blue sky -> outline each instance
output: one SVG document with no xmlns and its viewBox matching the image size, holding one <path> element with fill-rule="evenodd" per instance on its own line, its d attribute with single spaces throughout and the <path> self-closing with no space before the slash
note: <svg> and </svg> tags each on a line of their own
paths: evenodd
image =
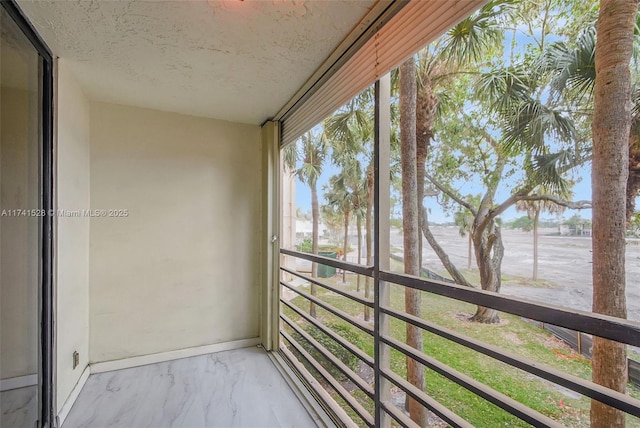
<svg viewBox="0 0 640 428">
<path fill-rule="evenodd" d="M 581 177 L 581 181 L 575 185 L 573 189 L 575 194 L 574 200 L 591 200 L 591 185 L 590 164 L 583 166 L 576 171 L 576 176 Z M 296 207 L 305 212 L 311 212 L 311 200 L 310 191 L 307 185 L 296 179 Z M 438 204 L 434 198 L 425 198 L 425 205 L 430 211 L 430 221 L 440 223 L 453 221 L 452 216 L 446 213 Z M 321 206 L 325 203 L 323 196 L 323 186 L 327 184 L 330 176 L 339 173 L 339 169 L 329 163 L 324 166 L 322 175 L 318 181 L 318 193 Z M 513 206 L 502 215 L 503 220 L 507 221 L 527 214 L 517 211 Z M 563 215 L 566 219 L 577 213 L 584 218 L 591 219 L 591 210 L 567 210 Z M 481 186 L 470 182 L 464 189 L 464 193 L 480 193 L 482 190 Z M 496 202 L 506 199 L 509 195 L 509 191 L 503 191 L 497 195 Z M 553 218 L 553 215 L 543 214 L 542 218 Z"/>
</svg>

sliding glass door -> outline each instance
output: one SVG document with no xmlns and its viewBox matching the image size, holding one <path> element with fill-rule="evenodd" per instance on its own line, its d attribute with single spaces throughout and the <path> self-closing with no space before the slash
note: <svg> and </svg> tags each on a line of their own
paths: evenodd
<svg viewBox="0 0 640 428">
<path fill-rule="evenodd" d="M 51 426 L 53 418 L 52 373 L 51 250 L 52 224 L 50 215 L 52 186 L 51 158 L 51 56 L 21 15 L 14 2 L 3 2 L 0 11 L 0 250 L 0 387 L 1 401 L 0 426 L 17 427 Z"/>
</svg>

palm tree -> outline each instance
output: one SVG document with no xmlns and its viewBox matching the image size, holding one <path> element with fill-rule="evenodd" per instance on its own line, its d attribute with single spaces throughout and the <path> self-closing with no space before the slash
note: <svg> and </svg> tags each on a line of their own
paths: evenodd
<svg viewBox="0 0 640 428">
<path fill-rule="evenodd" d="M 418 80 L 416 121 L 417 161 L 419 201 L 420 205 L 424 196 L 424 170 L 429 145 L 434 136 L 434 127 L 443 95 L 439 90 L 457 75 L 461 73 L 468 73 L 467 67 L 471 62 L 480 63 L 483 54 L 502 42 L 502 29 L 499 22 L 506 17 L 512 8 L 513 0 L 494 0 L 489 2 L 482 8 L 453 27 L 441 38 L 434 44 L 418 53 Z"/>
<path fill-rule="evenodd" d="M 365 219 L 367 202 L 367 187 L 366 178 L 359 175 L 351 181 L 351 188 L 353 195 L 353 212 L 356 219 L 357 239 L 357 263 L 360 264 L 362 259 L 362 241 L 363 235 L 362 226 L 362 220 Z M 358 274 L 356 291 L 360 292 L 361 276 Z M 364 315 L 365 321 L 369 321 L 369 308 L 365 306 L 365 313 Z"/>
<path fill-rule="evenodd" d="M 634 51 L 640 53 L 638 0 L 601 0 L 597 26 L 588 28 L 579 35 L 575 48 L 563 43 L 556 43 L 547 50 L 541 62 L 543 68 L 551 71 L 554 75 L 553 84 L 556 96 L 561 96 L 569 102 L 585 105 L 588 115 L 593 101 L 593 117 L 591 126 L 593 142 L 592 181 L 593 217 L 593 311 L 626 319 L 625 280 L 625 232 L 634 211 L 634 203 L 640 189 L 640 90 L 637 80 L 634 85 L 632 80 L 640 77 L 637 72 L 631 75 L 629 67 Z M 594 337 L 593 360 L 593 381 L 623 393 L 626 388 L 626 347 L 622 344 Z M 591 427 L 625 427 L 625 414 L 593 399 L 591 407 Z"/>
<path fill-rule="evenodd" d="M 467 270 L 471 270 L 472 255 L 472 251 L 473 245 L 471 233 L 474 218 L 468 211 L 464 210 L 458 210 L 454 216 L 454 220 L 455 224 L 459 227 L 459 233 L 461 237 L 468 236 L 468 253 Z"/>
<path fill-rule="evenodd" d="M 511 2 L 498 0 L 491 2 L 472 17 L 465 20 L 449 32 L 450 37 L 440 46 L 426 48 L 419 56 L 420 72 L 416 70 L 415 58 L 410 58 L 401 65 L 398 73 L 394 75 L 399 93 L 400 149 L 402 176 L 403 241 L 404 251 L 404 271 L 408 274 L 419 276 L 422 261 L 421 252 L 421 229 L 436 252 L 444 257 L 446 253 L 437 243 L 428 229 L 427 212 L 423 205 L 425 193 L 425 166 L 429 145 L 434 134 L 433 127 L 440 100 L 436 90 L 438 81 L 446 81 L 448 76 L 457 66 L 445 59 L 452 54 L 462 62 L 478 53 L 484 44 L 495 38 L 497 31 L 484 31 L 492 13 L 497 13 L 502 7 Z M 407 357 L 407 380 L 422 391 L 425 386 L 424 367 Z M 421 312 L 421 292 L 407 287 L 405 291 L 405 312 L 419 317 Z M 422 427 L 427 424 L 427 411 L 408 394 L 406 402 L 412 420 Z M 407 323 L 406 330 L 406 341 L 408 345 L 420 350 L 424 348 L 420 329 Z M 455 277 L 466 282 L 456 268 L 449 272 Z M 448 263 L 448 267 L 454 264 Z"/>
<path fill-rule="evenodd" d="M 364 180 L 361 178 L 357 186 L 354 190 L 354 213 L 356 217 L 357 229 L 357 237 L 358 241 L 357 246 L 357 259 L 358 263 L 361 263 L 362 257 L 362 221 L 364 218 L 366 223 L 366 217 L 369 212 L 367 188 L 367 180 L 365 176 Z M 370 321 L 370 309 L 368 306 L 364 306 L 364 321 Z M 370 293 L 369 283 L 366 281 L 370 278 L 366 277 L 365 282 L 365 297 L 368 298 Z M 359 293 L 361 286 L 361 276 L 357 275 L 357 287 L 356 289 Z M 369 258 L 369 254 L 367 252 L 367 258 Z"/>
<path fill-rule="evenodd" d="M 327 154 L 327 146 L 324 138 L 320 135 L 314 134 L 313 131 L 309 131 L 301 136 L 296 146 L 290 146 L 285 148 L 284 157 L 284 162 L 290 169 L 294 171 L 299 180 L 309 186 L 311 191 L 312 217 L 312 253 L 318 254 L 319 226 L 319 207 L 317 189 L 317 181 L 321 174 L 323 165 Z M 310 315 L 316 318 L 316 309 L 315 305 L 312 301 L 310 304 Z M 312 262 L 312 276 L 317 278 L 317 264 Z M 312 282 L 310 292 L 315 296 L 317 292 L 317 286 Z M 301 164 L 297 165 L 297 160 L 301 160 Z"/>
<path fill-rule="evenodd" d="M 625 272 L 625 255 L 626 211 L 629 141 L 631 125 L 631 76 L 629 66 L 633 49 L 634 33 L 638 12 L 638 0 L 601 0 L 597 29 L 598 35 L 595 50 L 594 112 L 592 129 L 593 139 L 592 183 L 593 213 L 593 312 L 626 319 Z M 592 375 L 594 382 L 623 393 L 626 389 L 627 379 L 627 356 L 626 345 L 594 336 L 593 341 Z M 592 399 L 591 410 L 591 426 L 597 428 L 625 426 L 625 413 Z"/>
<path fill-rule="evenodd" d="M 416 162 L 416 98 L 417 94 L 416 75 L 416 66 L 414 58 L 409 58 L 400 66 L 399 93 L 402 184 L 403 241 L 404 255 L 404 272 L 411 275 L 420 276 L 419 245 L 419 233 L 418 188 Z M 422 391 L 425 387 L 425 379 L 424 368 L 412 358 L 407 357 L 407 378 L 410 383 Z M 408 314 L 420 317 L 421 311 L 421 292 L 406 286 L 405 291 L 405 310 Z M 427 420 L 427 413 L 420 403 L 407 395 L 408 407 L 411 419 L 421 426 L 426 426 Z M 406 344 L 421 351 L 423 350 L 423 341 L 421 329 L 406 322 Z"/>
<path fill-rule="evenodd" d="M 359 203 L 358 199 L 358 182 L 361 181 L 359 165 L 357 162 L 353 162 L 347 167 L 342 169 L 340 173 L 331 177 L 328 186 L 325 187 L 325 198 L 329 206 L 335 207 L 337 211 L 341 213 L 343 218 L 344 237 L 343 242 L 343 250 L 344 260 L 346 261 L 348 250 L 348 235 L 350 219 Z M 343 270 L 342 282 L 346 284 L 346 270 Z"/>
<path fill-rule="evenodd" d="M 399 89 L 400 93 L 400 134 L 402 177 L 402 219 L 404 258 L 404 272 L 410 275 L 420 276 L 419 241 L 418 187 L 416 161 L 416 98 L 417 94 L 416 75 L 416 64 L 414 58 L 408 58 L 400 67 Z M 421 391 L 425 389 L 424 367 L 411 358 L 407 357 L 407 380 Z M 405 310 L 408 314 L 420 317 L 420 291 L 406 286 L 404 300 Z M 412 420 L 421 426 L 426 426 L 427 420 L 427 412 L 418 401 L 407 395 L 407 401 L 410 415 Z M 407 323 L 406 328 L 407 345 L 422 351 L 423 347 L 422 338 L 422 331 L 416 326 Z"/>
<path fill-rule="evenodd" d="M 320 207 L 321 213 L 321 217 L 323 225 L 327 228 L 327 230 L 329 237 L 332 241 L 338 241 L 342 231 L 343 222 L 343 218 L 341 214 L 336 210 L 334 206 L 326 205 L 326 204 Z"/>
<path fill-rule="evenodd" d="M 595 24 L 589 26 L 580 33 L 574 47 L 565 42 L 557 42 L 550 45 L 545 51 L 539 64 L 542 71 L 550 72 L 553 76 L 552 86 L 554 96 L 563 98 L 566 102 L 578 105 L 588 119 L 591 119 L 593 106 L 593 94 L 596 77 L 595 66 L 596 31 Z M 636 72 L 631 76 L 632 82 L 632 95 L 631 124 L 629 136 L 629 173 L 626 191 L 626 217 L 628 225 L 635 210 L 635 201 L 640 191 L 640 74 Z M 633 41 L 633 48 L 636 53 L 634 60 L 636 64 L 640 59 L 640 14 L 638 14 L 636 29 Z"/>
<path fill-rule="evenodd" d="M 366 194 L 364 219 L 365 227 L 365 247 L 368 265 L 373 265 L 373 207 L 374 193 L 373 122 L 373 93 L 372 88 L 368 88 L 354 98 L 325 121 L 324 125 L 325 133 L 333 148 L 333 160 L 336 165 L 345 168 L 345 162 L 356 163 L 360 164 L 358 168 L 365 171 L 365 190 Z M 370 298 L 371 278 L 365 277 L 365 297 Z M 364 308 L 365 321 L 370 318 L 369 307 Z M 362 217 L 356 217 L 360 222 Z"/>
<path fill-rule="evenodd" d="M 468 73 L 469 62 L 479 62 L 483 54 L 501 43 L 502 35 L 501 20 L 505 19 L 513 9 L 513 0 L 495 0 L 488 3 L 478 11 L 452 28 L 441 38 L 418 54 L 416 127 L 417 155 L 416 165 L 417 169 L 419 223 L 421 231 L 447 271 L 456 282 L 467 286 L 471 285 L 464 276 L 450 260 L 447 254 L 434 237 L 429 227 L 426 209 L 422 206 L 425 195 L 426 161 L 430 145 L 434 137 L 436 120 L 442 110 L 442 105 L 446 98 L 442 89 L 458 75 Z M 419 239 L 419 259 L 422 264 L 422 240 Z"/>
<path fill-rule="evenodd" d="M 552 201 L 544 200 L 524 200 L 516 202 L 516 209 L 519 211 L 525 211 L 533 223 L 533 267 L 532 278 L 534 281 L 538 279 L 538 235 L 539 217 L 542 212 L 547 212 L 553 214 L 562 214 L 567 208 Z M 569 199 L 572 197 L 571 192 L 566 191 L 564 194 L 556 196 L 565 199 Z M 552 193 L 543 188 L 540 193 Z"/>
</svg>

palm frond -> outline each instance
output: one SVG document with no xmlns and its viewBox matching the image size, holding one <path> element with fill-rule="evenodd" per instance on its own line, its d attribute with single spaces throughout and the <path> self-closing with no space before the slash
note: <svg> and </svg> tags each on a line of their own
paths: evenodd
<svg viewBox="0 0 640 428">
<path fill-rule="evenodd" d="M 332 138 L 340 139 L 344 139 L 349 132 L 348 124 L 351 118 L 351 111 L 344 111 L 342 112 L 338 112 L 334 114 L 325 120 L 324 127 L 324 132 Z"/>
<path fill-rule="evenodd" d="M 438 99 L 438 103 L 436 107 L 436 118 L 443 118 L 446 114 L 451 112 L 458 105 L 455 102 L 454 98 L 449 91 L 445 90 L 437 91 L 436 95 Z"/>
<path fill-rule="evenodd" d="M 333 149 L 332 159 L 334 164 L 339 165 L 343 165 L 346 159 L 356 157 L 363 152 L 367 152 L 366 144 L 373 140 L 373 112 L 372 107 L 373 93 L 370 87 L 350 101 L 331 116 L 324 121 L 324 130 L 323 134 L 327 139 L 329 144 Z"/>
<path fill-rule="evenodd" d="M 291 171 L 295 170 L 298 157 L 297 144 L 293 143 L 282 148 L 282 160 L 283 164 L 287 170 Z"/>
<path fill-rule="evenodd" d="M 511 0 L 492 0 L 475 13 L 463 20 L 453 27 L 446 33 L 442 50 L 447 56 L 449 60 L 457 64 L 463 64 L 471 62 L 481 62 L 484 53 L 491 47 L 499 44 L 503 35 L 500 26 L 500 19 L 507 15 L 513 9 L 517 1 Z"/>
<path fill-rule="evenodd" d="M 529 99 L 519 103 L 518 107 L 510 111 L 504 111 L 502 117 L 505 145 L 506 149 L 510 151 L 523 146 L 537 154 L 543 154 L 546 148 L 545 139 L 550 137 L 563 142 L 569 142 L 573 140 L 575 133 L 573 121 L 567 116 L 544 105 L 539 100 Z"/>
<path fill-rule="evenodd" d="M 570 184 L 561 171 L 573 160 L 568 151 L 562 151 L 555 153 L 535 155 L 528 166 L 528 181 L 534 187 L 542 187 L 547 189 L 552 193 L 563 195 L 569 194 L 570 190 L 569 185 Z"/>
<path fill-rule="evenodd" d="M 539 63 L 541 68 L 551 73 L 552 77 L 551 85 L 554 97 L 560 96 L 568 89 L 571 95 L 580 101 L 586 96 L 591 96 L 595 82 L 595 55 L 596 33 L 595 27 L 590 26 L 581 32 L 576 42 L 576 48 L 571 48 L 566 42 L 559 42 L 549 45 L 541 57 Z"/>
<path fill-rule="evenodd" d="M 505 111 L 512 110 L 512 107 L 529 98 L 532 91 L 531 84 L 529 77 L 521 68 L 513 67 L 509 67 L 492 70 L 484 73 L 477 79 L 475 90 L 475 94 L 477 98 L 487 101 L 491 110 L 496 111 Z"/>
<path fill-rule="evenodd" d="M 297 143 L 298 147 L 298 159 L 303 163 L 294 171 L 299 180 L 311 186 L 315 185 L 322 171 L 322 167 L 327 154 L 327 147 L 325 138 L 320 135 L 315 135 L 311 130 L 300 137 Z"/>
</svg>

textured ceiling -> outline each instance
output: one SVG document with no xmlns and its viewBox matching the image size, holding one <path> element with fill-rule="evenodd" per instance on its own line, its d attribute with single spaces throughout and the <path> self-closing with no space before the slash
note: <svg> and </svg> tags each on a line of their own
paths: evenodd
<svg viewBox="0 0 640 428">
<path fill-rule="evenodd" d="M 329 0 L 288 0 L 130 1 L 46 1 L 18 0 L 20 6 L 56 55 L 64 59 L 89 98 L 95 100 L 144 107 L 246 123 L 259 124 L 276 113 L 358 23 L 374 4 L 374 0 L 345 1 Z"/>
</svg>

